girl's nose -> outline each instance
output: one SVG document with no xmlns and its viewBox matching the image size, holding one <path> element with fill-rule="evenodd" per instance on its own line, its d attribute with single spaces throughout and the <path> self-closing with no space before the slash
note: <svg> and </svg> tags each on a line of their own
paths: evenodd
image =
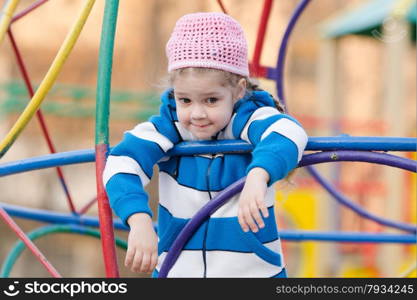
<svg viewBox="0 0 417 300">
<path fill-rule="evenodd" d="M 191 118 L 194 119 L 202 119 L 207 117 L 207 115 L 204 108 L 198 105 L 194 106 L 191 113 Z"/>
</svg>

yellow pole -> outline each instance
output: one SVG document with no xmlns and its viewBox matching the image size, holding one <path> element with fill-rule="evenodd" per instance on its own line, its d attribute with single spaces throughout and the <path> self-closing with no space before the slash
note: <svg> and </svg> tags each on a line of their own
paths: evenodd
<svg viewBox="0 0 417 300">
<path fill-rule="evenodd" d="M 392 11 L 390 15 L 395 18 L 398 18 L 403 19 L 407 14 L 410 9 L 411 6 L 414 2 L 414 0 L 401 0 L 397 2 Z"/>
<path fill-rule="evenodd" d="M 46 75 L 29 103 L 12 128 L 0 144 L 0 158 L 4 155 L 31 119 L 40 106 L 46 95 L 51 88 L 70 53 L 77 40 L 91 10 L 95 0 L 88 0 L 82 10 L 76 22 L 68 34 Z"/>
<path fill-rule="evenodd" d="M 8 29 L 12 19 L 14 11 L 15 11 L 18 4 L 19 4 L 20 0 L 8 0 L 4 6 L 0 16 L 0 44 L 1 44 Z"/>
</svg>

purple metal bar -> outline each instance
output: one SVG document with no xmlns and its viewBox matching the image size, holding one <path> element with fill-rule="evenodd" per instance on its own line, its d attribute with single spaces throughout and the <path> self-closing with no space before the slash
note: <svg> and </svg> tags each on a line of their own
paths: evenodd
<svg viewBox="0 0 417 300">
<path fill-rule="evenodd" d="M 284 70 L 286 51 L 288 44 L 289 38 L 299 17 L 304 10 L 307 5 L 309 4 L 310 0 L 302 0 L 298 5 L 295 10 L 293 14 L 285 31 L 280 47 L 279 51 L 277 64 L 276 69 L 276 81 L 277 95 L 280 101 L 286 106 L 286 101 L 284 95 L 284 85 L 283 87 L 284 75 L 283 77 Z"/>
<path fill-rule="evenodd" d="M 334 197 L 339 203 L 349 208 L 359 215 L 365 218 L 376 222 L 383 225 L 414 233 L 416 233 L 416 225 L 411 225 L 400 222 L 396 222 L 379 217 L 372 214 L 363 209 L 358 205 L 352 202 L 345 197 L 333 186 L 321 177 L 318 173 L 314 168 L 308 168 L 309 173 Z"/>
<path fill-rule="evenodd" d="M 382 225 L 391 227 L 410 232 L 417 233 L 416 226 L 400 222 L 396 222 L 376 216 L 368 212 L 353 202 L 349 200 L 319 174 L 311 165 L 319 163 L 338 161 L 359 161 L 386 165 L 399 168 L 414 172 L 417 172 L 417 162 L 413 160 L 407 159 L 384 153 L 380 153 L 363 151 L 357 151 L 339 150 L 341 151 L 323 152 L 305 155 L 299 163 L 298 167 L 306 166 L 310 174 L 341 204 L 349 208 L 359 215 L 365 218 L 376 222 Z"/>
<path fill-rule="evenodd" d="M 169 271 L 176 261 L 183 247 L 190 237 L 203 222 L 229 199 L 241 191 L 243 187 L 246 176 L 232 184 L 221 192 L 196 213 L 193 218 L 189 221 L 181 231 L 172 245 L 162 265 L 158 275 L 159 278 L 165 278 Z"/>
<path fill-rule="evenodd" d="M 298 167 L 302 167 L 320 163 L 342 161 L 361 162 L 365 162 L 385 165 L 402 169 L 407 170 L 413 172 L 417 172 L 417 162 L 413 160 L 385 153 L 365 151 L 339 150 L 337 151 L 331 151 L 321 152 L 310 154 L 304 155 L 301 161 L 299 162 Z"/>
<path fill-rule="evenodd" d="M 225 189 L 221 192 L 196 213 L 180 232 L 170 249 L 161 267 L 158 277 L 165 278 L 177 259 L 182 249 L 191 236 L 196 230 L 207 218 L 232 197 L 238 193 L 243 189 L 245 178 L 242 178 Z M 317 153 L 308 155 L 307 161 L 303 159 L 299 164 L 304 166 L 327 161 L 335 161 L 331 158 L 337 157 L 339 162 L 343 159 L 352 159 L 357 157 L 363 161 L 370 160 L 375 163 L 392 165 L 398 168 L 400 164 L 396 161 L 397 157 L 393 160 L 392 155 L 381 153 L 369 152 L 371 153 L 362 152 L 358 155 L 355 155 L 355 151 L 333 151 L 335 152 Z M 309 170 L 312 174 L 336 199 L 340 203 L 351 209 L 363 217 L 374 221 L 383 225 L 392 227 L 413 233 L 417 233 L 416 226 L 398 222 L 391 221 L 374 215 L 364 210 L 344 197 L 333 187 L 322 179 L 314 169 L 310 168 Z M 404 167 L 408 170 L 410 166 L 408 161 Z M 412 171 L 416 172 L 416 165 L 415 161 Z"/>
<path fill-rule="evenodd" d="M 314 178 L 331 194 L 342 204 L 347 206 L 363 217 L 373 220 L 381 224 L 416 233 L 416 227 L 405 224 L 397 223 L 374 216 L 363 210 L 358 206 L 350 202 L 328 182 L 311 166 L 308 164 L 317 163 L 322 159 L 328 161 L 334 161 L 340 160 L 340 156 L 345 156 L 346 160 L 352 161 L 356 160 L 373 162 L 380 164 L 385 164 L 399 168 L 403 168 L 411 171 L 416 172 L 416 167 L 415 163 L 410 163 L 401 158 L 395 158 L 382 153 L 372 153 L 365 154 L 356 152 L 356 154 L 350 151 L 344 152 L 337 151 L 330 155 L 330 160 L 329 159 L 328 153 L 321 154 L 319 153 L 314 156 L 307 157 L 307 160 L 303 159 L 303 164 L 305 164 L 307 169 Z M 285 99 L 283 81 L 284 83 L 284 78 L 283 74 L 285 61 L 286 51 L 290 34 L 291 34 L 296 22 L 301 14 L 309 3 L 311 0 L 302 0 L 296 9 L 288 25 L 281 43 L 276 70 L 276 84 L 278 97 L 284 104 L 287 108 Z"/>
</svg>

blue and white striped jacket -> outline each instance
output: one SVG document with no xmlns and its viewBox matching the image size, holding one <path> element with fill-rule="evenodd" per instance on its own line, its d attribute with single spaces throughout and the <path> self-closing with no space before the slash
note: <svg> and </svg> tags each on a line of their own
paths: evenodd
<svg viewBox="0 0 417 300">
<path fill-rule="evenodd" d="M 232 183 L 245 176 L 249 170 L 255 167 L 262 167 L 270 174 L 270 181 L 265 201 L 269 210 L 269 217 L 264 219 L 265 227 L 256 233 L 243 232 L 237 220 L 238 194 L 218 210 L 204 223 L 187 243 L 175 264 L 169 272 L 167 277 L 272 277 L 278 274 L 284 266 L 280 241 L 276 225 L 273 207 L 274 197 L 273 183 L 285 177 L 299 162 L 307 142 L 307 135 L 298 122 L 291 117 L 278 111 L 275 107 L 273 99 L 266 91 L 253 91 L 235 104 L 233 116 L 227 127 L 217 134 L 217 139 L 242 139 L 254 145 L 253 154 L 226 154 L 167 157 L 166 152 L 181 141 L 193 140 L 191 133 L 181 126 L 177 119 L 175 102 L 171 89 L 162 94 L 162 103 L 159 115 L 151 117 L 148 122 L 137 125 L 133 130 L 125 132 L 123 140 L 113 148 L 108 158 L 103 177 L 111 206 L 124 223 L 131 214 L 142 212 L 152 215 L 144 188 L 151 179 L 154 163 L 159 165 L 158 250 L 159 257 L 155 275 L 158 271 L 172 243 L 187 221 L 214 196 Z"/>
</svg>

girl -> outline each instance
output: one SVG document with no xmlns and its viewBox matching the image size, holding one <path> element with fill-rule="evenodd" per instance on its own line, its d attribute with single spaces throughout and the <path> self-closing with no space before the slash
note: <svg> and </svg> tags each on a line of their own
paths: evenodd
<svg viewBox="0 0 417 300">
<path fill-rule="evenodd" d="M 274 201 L 273 183 L 283 178 L 297 166 L 307 142 L 307 135 L 296 120 L 284 114 L 271 95 L 251 85 L 248 80 L 247 44 L 241 26 L 229 16 L 222 13 L 192 13 L 184 16 L 178 20 L 166 47 L 171 88 L 163 93 L 160 114 L 126 132 L 123 139 L 111 152 L 108 158 L 103 178 L 113 211 L 130 227 L 125 265 L 138 272 L 152 272 L 155 277 L 173 241 L 190 218 L 219 192 L 240 178 L 248 176 L 242 192 L 219 209 L 204 223 L 187 243 L 168 275 L 170 277 L 286 277 L 284 262 L 273 209 Z M 165 153 L 180 141 L 242 139 L 252 144 L 255 148 L 251 154 L 226 154 L 167 157 Z M 159 165 L 158 237 L 154 230 L 147 195 L 144 188 L 151 178 L 154 163 Z"/>
</svg>

